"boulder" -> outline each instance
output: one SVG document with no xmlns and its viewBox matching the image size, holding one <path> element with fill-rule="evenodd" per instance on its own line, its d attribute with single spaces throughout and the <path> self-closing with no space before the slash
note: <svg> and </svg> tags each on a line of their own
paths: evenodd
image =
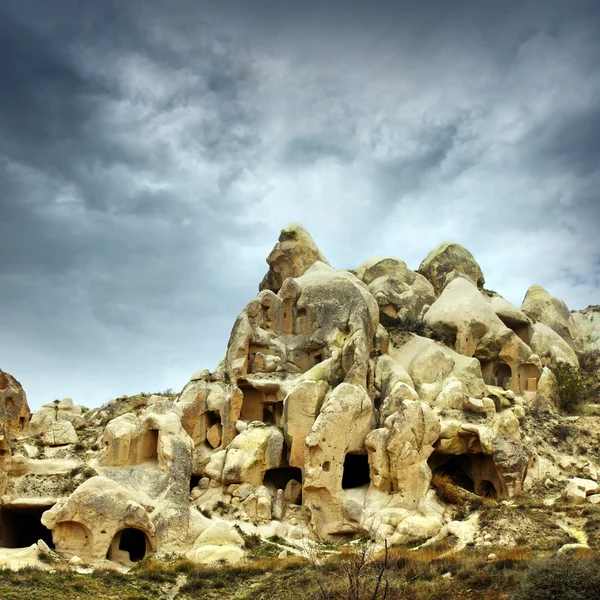
<svg viewBox="0 0 600 600">
<path fill-rule="evenodd" d="M 574 504 L 580 504 L 585 502 L 587 495 L 585 490 L 580 488 L 578 485 L 572 482 L 569 482 L 563 493 L 563 497 L 566 502 Z"/>
<path fill-rule="evenodd" d="M 590 306 L 583 310 L 570 313 L 571 317 L 576 326 L 579 333 L 583 351 L 600 351 L 600 305 L 595 306 Z"/>
<path fill-rule="evenodd" d="M 46 446 L 60 446 L 77 443 L 78 437 L 72 423 L 68 421 L 59 420 L 51 423 L 43 434 L 43 441 Z"/>
<path fill-rule="evenodd" d="M 206 467 L 205 472 L 218 481 L 226 485 L 234 483 L 248 483 L 255 486 L 262 484 L 265 471 L 269 469 L 280 467 L 284 442 L 283 434 L 276 426 L 268 426 L 259 422 L 253 422 L 229 444 L 227 448 L 221 452 L 213 454 Z"/>
<path fill-rule="evenodd" d="M 435 300 L 434 288 L 424 276 L 418 273 L 411 271 L 403 261 L 392 257 L 380 257 L 364 262 L 356 271 L 357 277 L 367 285 L 370 293 L 375 297 L 379 306 L 380 312 L 390 317 L 417 319 L 421 318 L 424 312 Z"/>
<path fill-rule="evenodd" d="M 528 289 L 520 309 L 534 322 L 544 324 L 556 333 L 574 350 L 581 350 L 581 334 L 566 304 L 561 300 L 552 296 L 545 289 L 538 285 L 532 285 Z"/>
<path fill-rule="evenodd" d="M 0 424 L 2 425 L 7 436 L 13 438 L 22 435 L 27 429 L 31 415 L 25 392 L 19 382 L 10 374 L 0 370 Z"/>
<path fill-rule="evenodd" d="M 259 290 L 270 290 L 276 293 L 280 290 L 283 283 L 288 277 L 296 278 L 302 275 L 317 261 L 328 264 L 325 258 L 308 232 L 299 223 L 294 223 L 282 229 L 277 243 L 267 258 L 269 269 L 259 286 Z"/>
<path fill-rule="evenodd" d="M 388 417 L 383 428 L 376 429 L 367 436 L 365 444 L 368 451 L 372 485 L 384 492 L 392 492 L 398 495 L 397 505 L 403 508 L 416 509 L 429 488 L 432 473 L 426 461 L 434 450 L 433 445 L 440 435 L 440 423 L 433 411 L 428 405 L 418 401 L 404 400 L 396 413 Z"/>
<path fill-rule="evenodd" d="M 457 278 L 448 284 L 436 301 L 426 313 L 425 320 L 432 330 L 455 338 L 455 348 L 458 353 L 487 360 L 498 359 L 502 353 L 507 354 L 506 346 L 511 346 L 518 359 L 523 362 L 530 356 L 531 350 L 518 336 L 501 321 L 490 304 L 471 282 L 464 278 Z"/>
<path fill-rule="evenodd" d="M 446 285 L 458 277 L 464 277 L 477 287 L 482 289 L 485 282 L 482 270 L 470 252 L 459 244 L 451 242 L 444 242 L 432 250 L 422 262 L 419 267 L 418 272 L 430 281 L 437 296 L 442 293 Z"/>
<path fill-rule="evenodd" d="M 553 329 L 540 322 L 533 324 L 533 334 L 530 342 L 530 346 L 533 352 L 541 359 L 543 364 L 553 366 L 562 361 L 566 362 L 574 366 L 578 366 L 579 362 L 576 354 L 572 347 L 557 333 Z"/>
</svg>

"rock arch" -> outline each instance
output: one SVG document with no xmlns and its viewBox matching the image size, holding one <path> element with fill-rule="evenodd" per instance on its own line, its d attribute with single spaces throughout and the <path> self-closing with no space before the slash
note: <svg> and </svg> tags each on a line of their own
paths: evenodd
<svg viewBox="0 0 600 600">
<path fill-rule="evenodd" d="M 152 547 L 150 539 L 147 533 L 139 528 L 127 527 L 116 532 L 108 548 L 106 556 L 107 559 L 128 566 L 143 559 L 152 551 Z"/>
</svg>

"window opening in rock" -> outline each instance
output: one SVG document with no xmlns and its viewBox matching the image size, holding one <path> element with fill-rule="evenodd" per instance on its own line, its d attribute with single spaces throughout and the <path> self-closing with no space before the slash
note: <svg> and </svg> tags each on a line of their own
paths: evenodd
<svg viewBox="0 0 600 600">
<path fill-rule="evenodd" d="M 214 425 L 221 423 L 221 420 L 219 411 L 208 411 L 205 413 L 206 425 L 207 430 Z"/>
<path fill-rule="evenodd" d="M 147 536 L 144 532 L 138 529 L 128 528 L 117 533 L 108 551 L 107 558 L 119 562 L 117 554 L 114 552 L 115 542 L 118 535 L 118 550 L 129 554 L 129 560 L 132 562 L 137 562 L 145 558 L 148 548 Z"/>
<path fill-rule="evenodd" d="M 263 406 L 264 394 L 260 391 L 252 386 L 248 385 L 240 385 L 240 389 L 243 395 L 243 398 L 241 410 L 241 419 L 247 421 L 258 421 L 262 420 L 263 412 Z"/>
<path fill-rule="evenodd" d="M 263 404 L 263 416 L 262 421 L 266 424 L 275 424 L 275 404 Z"/>
<path fill-rule="evenodd" d="M 498 386 L 507 389 L 511 386 L 512 373 L 511 369 L 509 365 L 505 363 L 499 363 L 496 367 L 494 373 L 494 384 Z"/>
<path fill-rule="evenodd" d="M 140 446 L 138 455 L 140 463 L 141 462 L 153 461 L 158 460 L 158 449 L 159 431 L 154 429 L 148 429 L 143 435 L 140 441 Z"/>
<path fill-rule="evenodd" d="M 469 459 L 466 455 L 445 455 L 434 452 L 428 461 L 430 467 L 434 473 L 448 476 L 454 485 L 475 494 L 475 485 L 468 471 Z"/>
<path fill-rule="evenodd" d="M 485 385 L 494 385 L 493 377 L 494 369 L 494 361 L 488 361 L 481 359 L 480 363 L 482 375 Z"/>
<path fill-rule="evenodd" d="M 30 546 L 42 539 L 49 547 L 54 548 L 51 530 L 47 529 L 41 522 L 41 515 L 52 506 L 19 508 L 7 506 L 3 506 L 0 510 L 0 547 L 11 548 L 21 548 Z"/>
<path fill-rule="evenodd" d="M 197 486 L 199 482 L 202 477 L 198 475 L 192 475 L 190 479 L 190 491 L 191 491 Z"/>
<path fill-rule="evenodd" d="M 496 490 L 492 482 L 487 480 L 482 480 L 479 487 L 479 495 L 490 498 L 496 498 L 497 494 Z"/>
<path fill-rule="evenodd" d="M 266 470 L 264 477 L 264 483 L 272 483 L 276 489 L 282 489 L 284 490 L 289 481 L 294 480 L 302 484 L 302 471 L 300 468 L 292 467 L 284 467 L 282 468 L 277 468 Z"/>
<path fill-rule="evenodd" d="M 495 498 L 499 496 L 496 485 L 501 486 L 501 482 L 492 457 L 479 453 L 456 455 L 448 455 L 435 452 L 428 459 L 428 464 L 434 473 L 448 476 L 453 484 L 472 493 L 482 496 Z M 495 484 L 491 479 L 496 480 Z"/>
<path fill-rule="evenodd" d="M 19 420 L 19 427 L 21 430 L 25 428 L 25 417 L 20 417 Z"/>
<path fill-rule="evenodd" d="M 342 483 L 342 489 L 350 489 L 364 486 L 370 484 L 370 473 L 368 459 L 367 455 L 350 454 L 350 453 L 345 456 Z"/>
<path fill-rule="evenodd" d="M 540 370 L 534 364 L 526 363 L 527 364 L 520 365 L 517 370 L 517 374 L 519 382 L 520 391 L 536 391 L 538 382 L 541 375 Z"/>
</svg>

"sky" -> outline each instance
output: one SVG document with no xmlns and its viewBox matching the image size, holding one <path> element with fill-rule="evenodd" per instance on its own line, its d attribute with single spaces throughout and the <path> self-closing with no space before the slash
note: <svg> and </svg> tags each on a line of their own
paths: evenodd
<svg viewBox="0 0 600 600">
<path fill-rule="evenodd" d="M 595 0 L 482 1 L 478 0 L 194 0 L 0 0 L 0 367 L 22 382 L 32 408 L 65 396 L 91 408 L 119 395 L 181 389 L 197 368 L 213 368 L 223 356 L 234 319 L 254 295 L 267 268 L 265 259 L 284 226 L 297 220 L 307 228 L 333 267 L 354 268 L 371 256 L 396 255 L 414 269 L 434 246 L 449 239 L 467 246 L 482 267 L 487 286 L 519 306 L 529 285 L 540 284 L 577 310 L 600 301 L 600 4 Z"/>
</svg>

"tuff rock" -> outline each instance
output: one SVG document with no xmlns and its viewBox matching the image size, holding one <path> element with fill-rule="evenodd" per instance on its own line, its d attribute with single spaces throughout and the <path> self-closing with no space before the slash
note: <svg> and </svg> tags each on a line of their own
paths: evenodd
<svg viewBox="0 0 600 600">
<path fill-rule="evenodd" d="M 443 495 L 436 494 L 436 478 L 445 477 L 467 494 L 506 500 L 531 490 L 561 487 L 566 502 L 599 502 L 598 465 L 590 453 L 585 460 L 555 451 L 545 432 L 579 425 L 560 416 L 557 383 L 552 370 L 561 360 L 578 365 L 578 352 L 599 345 L 597 309 L 573 313 L 539 286 L 531 286 L 520 309 L 484 287 L 483 271 L 469 251 L 449 241 L 435 248 L 414 272 L 398 257 L 368 259 L 354 271 L 333 269 L 308 233 L 298 223 L 285 228 L 267 260 L 268 269 L 256 297 L 250 300 L 234 323 L 223 359 L 213 371 L 198 369 L 179 393 L 118 398 L 97 409 L 86 410 L 69 399 L 46 403 L 31 416 L 22 386 L 10 375 L 0 370 L 0 546 L 31 545 L 39 540 L 24 540 L 18 529 L 24 514 L 37 522 L 42 541 L 73 564 L 115 562 L 128 567 L 150 553 L 179 553 L 198 563 L 242 561 L 246 552 L 241 532 L 297 540 L 337 540 L 367 535 L 396 545 L 456 535 L 462 545 L 477 538 L 477 518 L 472 515 L 462 521 Z M 35 560 L 37 549 L 13 553 L 21 561 Z M 541 413 L 553 422 L 535 421 Z"/>
</svg>

